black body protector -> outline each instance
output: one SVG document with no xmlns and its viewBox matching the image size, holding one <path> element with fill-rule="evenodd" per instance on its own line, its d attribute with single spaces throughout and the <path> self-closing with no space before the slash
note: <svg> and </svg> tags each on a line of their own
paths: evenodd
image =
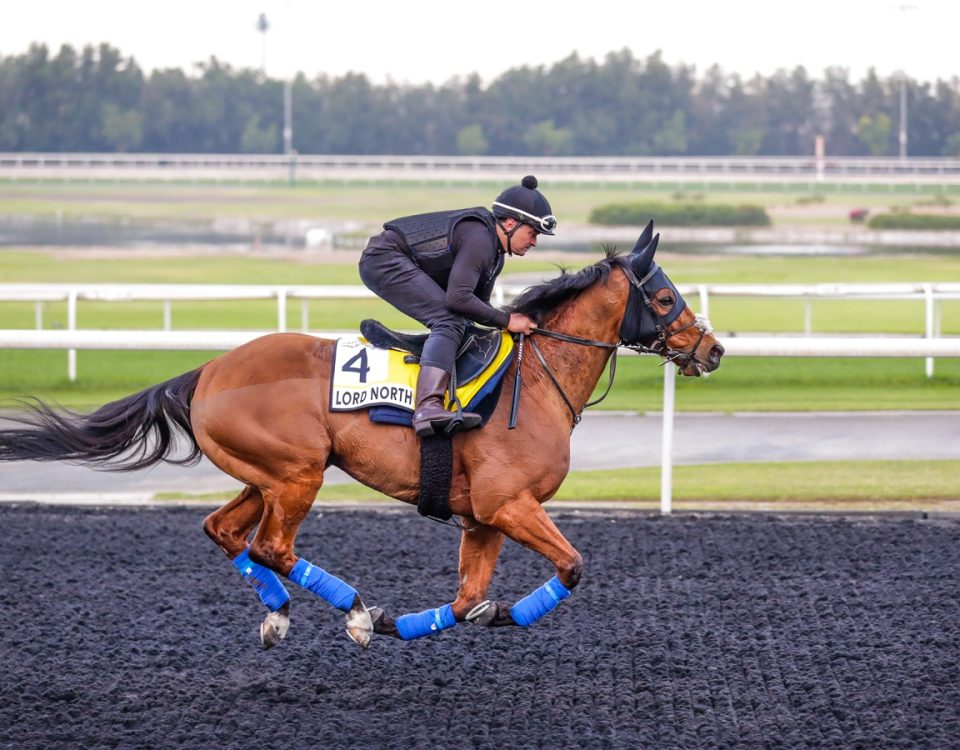
<svg viewBox="0 0 960 750">
<path fill-rule="evenodd" d="M 455 257 L 452 247 L 453 232 L 457 225 L 466 218 L 480 220 L 489 230 L 492 236 L 496 237 L 495 219 L 490 210 L 480 207 L 443 211 L 397 218 L 384 224 L 384 229 L 394 230 L 403 238 L 405 249 L 417 265 L 430 276 L 444 278 L 448 275 L 453 265 Z"/>
</svg>

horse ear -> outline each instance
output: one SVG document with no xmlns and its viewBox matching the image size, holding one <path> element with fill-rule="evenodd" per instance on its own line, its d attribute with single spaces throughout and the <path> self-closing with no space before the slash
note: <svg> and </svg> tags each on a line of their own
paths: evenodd
<svg viewBox="0 0 960 750">
<path fill-rule="evenodd" d="M 642 250 L 636 249 L 630 253 L 632 266 L 637 273 L 641 274 L 645 274 L 651 265 L 658 245 L 660 235 L 657 233 Z"/>
<path fill-rule="evenodd" d="M 631 252 L 631 254 L 642 252 L 650 243 L 652 239 L 654 222 L 650 220 L 644 229 Z"/>
</svg>

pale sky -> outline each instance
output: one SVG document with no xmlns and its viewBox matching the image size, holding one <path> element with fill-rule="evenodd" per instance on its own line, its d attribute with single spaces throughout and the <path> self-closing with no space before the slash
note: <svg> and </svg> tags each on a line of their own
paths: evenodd
<svg viewBox="0 0 960 750">
<path fill-rule="evenodd" d="M 482 0 L 470 4 L 447 0 L 399 1 L 257 0 L 0 0 L 0 56 L 23 53 L 32 42 L 44 42 L 55 51 L 64 42 L 76 47 L 105 41 L 134 57 L 144 70 L 174 66 L 185 70 L 213 56 L 236 67 L 260 68 L 262 38 L 255 28 L 260 12 L 266 13 L 271 27 L 266 36 L 266 66 L 269 77 L 284 77 L 299 69 L 310 77 L 323 73 L 338 77 L 348 71 L 363 72 L 374 82 L 436 83 L 478 72 L 486 83 L 508 69 L 522 65 L 550 65 L 574 52 L 601 62 L 608 52 L 628 48 L 641 60 L 659 48 L 667 64 L 695 64 L 698 76 L 713 63 L 745 77 L 803 65 L 814 78 L 828 66 L 847 67 L 855 81 L 872 65 L 885 77 L 903 69 L 912 79 L 924 81 L 960 76 L 960 0 L 689 0 L 587 0 L 579 2 Z"/>
</svg>

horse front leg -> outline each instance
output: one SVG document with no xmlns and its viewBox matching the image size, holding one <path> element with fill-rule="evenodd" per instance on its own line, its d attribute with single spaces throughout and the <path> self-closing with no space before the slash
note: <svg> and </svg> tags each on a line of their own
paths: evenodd
<svg viewBox="0 0 960 750">
<path fill-rule="evenodd" d="M 495 625 L 513 624 L 528 627 L 556 608 L 560 601 L 570 596 L 571 591 L 579 582 L 582 570 L 582 557 L 557 528 L 538 501 L 528 490 L 514 500 L 502 506 L 491 514 L 488 523 L 516 542 L 542 555 L 555 565 L 556 576 L 510 607 L 497 603 L 488 608 L 477 621 L 488 620 L 486 624 Z"/>
<path fill-rule="evenodd" d="M 509 606 L 505 603 L 486 599 L 489 587 L 504 539 L 503 533 L 495 527 L 477 522 L 469 531 L 465 528 L 461 541 L 460 556 L 460 590 L 453 606 L 457 619 L 484 626 L 497 626 L 514 624 L 509 614 Z"/>
<path fill-rule="evenodd" d="M 493 616 L 496 612 L 496 604 L 485 600 L 503 541 L 503 535 L 498 529 L 482 524 L 471 518 L 464 517 L 459 558 L 460 585 L 457 597 L 452 603 L 440 608 L 419 613 L 404 615 L 394 620 L 380 607 L 371 608 L 374 623 L 374 632 L 406 640 L 432 635 L 463 621 L 480 622 L 484 624 L 497 624 L 477 619 L 488 612 Z"/>
</svg>

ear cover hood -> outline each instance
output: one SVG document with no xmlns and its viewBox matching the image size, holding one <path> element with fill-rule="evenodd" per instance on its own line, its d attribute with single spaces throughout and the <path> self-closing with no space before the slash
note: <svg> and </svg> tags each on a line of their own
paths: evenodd
<svg viewBox="0 0 960 750">
<path fill-rule="evenodd" d="M 674 322 L 686 307 L 686 303 L 672 282 L 658 265 L 654 264 L 654 257 L 659 241 L 660 234 L 653 235 L 653 222 L 650 221 L 641 234 L 636 244 L 627 257 L 631 270 L 638 281 L 642 281 L 642 288 L 631 287 L 624 317 L 620 331 L 620 338 L 627 344 L 641 344 L 649 348 L 659 337 L 661 332 Z M 668 288 L 674 293 L 675 305 L 665 316 L 658 317 L 648 301 L 662 288 Z"/>
<path fill-rule="evenodd" d="M 659 234 L 653 237 L 653 222 L 651 219 L 647 224 L 629 255 L 632 270 L 641 278 L 646 274 L 653 260 L 659 241 Z"/>
</svg>

